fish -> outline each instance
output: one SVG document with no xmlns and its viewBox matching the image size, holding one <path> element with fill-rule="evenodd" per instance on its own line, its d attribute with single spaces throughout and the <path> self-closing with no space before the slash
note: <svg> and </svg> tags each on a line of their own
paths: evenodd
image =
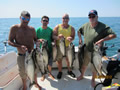
<svg viewBox="0 0 120 90">
<path fill-rule="evenodd" d="M 35 84 L 36 84 L 34 79 L 35 71 L 35 64 L 32 58 L 32 50 L 29 54 L 28 50 L 26 53 L 25 60 L 25 67 L 27 75 L 28 76 L 30 80 L 30 84 L 29 87 L 30 87 Z"/>
<path fill-rule="evenodd" d="M 47 71 L 48 73 L 48 61 L 50 57 L 49 55 L 48 42 L 47 40 L 43 40 L 42 43 L 41 52 L 42 50 L 43 61 L 46 73 Z"/>
<path fill-rule="evenodd" d="M 41 73 L 42 75 L 46 73 L 45 70 L 43 58 L 42 53 L 40 47 L 36 47 L 33 51 L 32 57 L 35 62 L 36 66 L 36 70 L 37 68 Z"/>
<path fill-rule="evenodd" d="M 57 61 L 56 60 L 57 54 L 57 49 L 55 43 L 53 41 L 52 46 L 52 52 L 53 62 Z"/>
<path fill-rule="evenodd" d="M 68 54 L 67 52 L 68 56 L 67 54 L 69 62 L 70 63 L 70 67 L 73 68 L 73 64 L 75 59 L 75 48 L 73 43 L 71 42 L 69 45 Z"/>
<path fill-rule="evenodd" d="M 66 58 L 66 49 L 65 42 L 65 38 L 61 38 L 59 44 L 60 50 L 64 58 L 65 56 Z"/>
<path fill-rule="evenodd" d="M 78 49 L 78 56 L 79 68 L 80 73 L 81 71 L 84 59 L 84 52 L 85 44 L 79 44 Z"/>
<path fill-rule="evenodd" d="M 94 46 L 91 59 L 91 63 L 92 63 L 95 69 L 98 73 L 100 75 L 102 75 L 102 55 L 100 49 L 100 47 L 99 46 L 94 44 L 93 46 Z"/>
</svg>

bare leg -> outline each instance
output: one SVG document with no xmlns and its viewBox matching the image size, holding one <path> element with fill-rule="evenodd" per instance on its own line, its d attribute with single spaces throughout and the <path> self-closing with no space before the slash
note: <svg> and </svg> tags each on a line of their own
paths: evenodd
<svg viewBox="0 0 120 90">
<path fill-rule="evenodd" d="M 87 66 L 82 66 L 81 73 L 82 74 L 78 77 L 77 78 L 78 81 L 83 79 L 84 74 L 86 70 Z"/>
<path fill-rule="evenodd" d="M 68 69 L 68 71 L 71 71 L 69 63 L 68 57 L 66 57 L 66 61 Z"/>
<path fill-rule="evenodd" d="M 68 58 L 69 57 L 66 57 L 66 61 L 68 69 L 68 72 L 67 72 L 71 77 L 75 78 L 76 77 L 74 73 L 71 71 L 70 64 Z"/>
<path fill-rule="evenodd" d="M 42 87 L 38 84 L 37 79 L 37 74 L 35 72 L 35 79 L 34 77 L 36 85 L 34 86 L 37 88 L 39 88 L 39 90 L 42 90 Z"/>
<path fill-rule="evenodd" d="M 53 75 L 51 73 L 52 68 L 49 64 L 48 66 L 49 74 L 48 74 L 52 79 L 53 81 L 55 79 Z"/>
<path fill-rule="evenodd" d="M 35 83 L 37 83 L 37 74 L 35 72 L 35 77 L 34 80 L 35 78 Z"/>
<path fill-rule="evenodd" d="M 59 72 L 62 72 L 62 61 L 60 60 L 56 62 L 56 63 L 58 67 Z"/>
<path fill-rule="evenodd" d="M 59 73 L 58 71 L 57 79 L 61 79 L 62 75 L 62 61 L 60 60 L 56 62 L 56 63 L 58 67 Z"/>
<path fill-rule="evenodd" d="M 96 83 L 95 84 L 95 80 L 97 73 L 96 72 L 92 72 L 93 76 L 92 74 L 91 86 L 94 87 L 95 87 Z"/>
<path fill-rule="evenodd" d="M 23 90 L 27 90 L 26 79 L 22 79 L 23 85 Z"/>
</svg>

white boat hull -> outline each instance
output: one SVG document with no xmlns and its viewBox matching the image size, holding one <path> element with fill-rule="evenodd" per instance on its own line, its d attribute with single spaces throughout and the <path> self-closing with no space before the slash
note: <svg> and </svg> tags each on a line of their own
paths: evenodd
<svg viewBox="0 0 120 90">
<path fill-rule="evenodd" d="M 11 52 L 9 53 L 8 53 L 2 56 L 0 56 L 0 90 L 19 90 L 22 86 L 22 82 L 20 77 L 18 73 L 17 64 L 17 56 L 15 52 Z M 47 76 L 44 82 L 40 81 L 41 75 L 42 74 L 38 73 L 38 79 L 37 77 L 38 83 L 41 87 L 42 86 L 43 89 L 41 90 L 81 90 L 79 89 L 84 90 L 93 90 L 93 88 L 91 86 L 91 71 L 89 67 L 88 66 L 87 72 L 85 74 L 85 79 L 84 79 L 80 81 L 76 81 L 76 79 L 75 78 L 71 78 L 67 73 L 67 70 L 65 69 L 63 70 L 63 74 L 62 79 L 58 80 L 57 79 L 53 80 L 51 80 L 51 78 L 46 75 Z M 81 75 L 80 74 L 80 73 L 78 69 L 79 68 L 78 66 L 77 53 L 76 54 L 76 59 L 73 65 L 74 66 L 74 70 L 73 71 L 76 75 L 77 76 Z M 54 69 L 52 70 L 52 74 L 56 77 L 55 78 L 57 77 L 58 70 Z M 63 67 L 66 67 L 66 62 L 67 61 L 63 60 Z M 119 80 L 113 80 L 113 84 L 114 83 L 116 82 L 120 84 Z M 53 63 L 53 68 L 56 68 L 57 68 L 56 63 Z M 96 79 L 96 82 L 98 83 L 101 81 L 98 79 Z M 34 88 L 36 87 L 34 87 L 30 90 L 38 90 Z M 115 76 L 118 77 L 119 77 L 120 73 L 119 73 Z M 97 90 L 101 90 L 101 86 L 100 88 Z M 107 65 L 105 62 L 103 63 Z M 76 53 L 77 51 L 77 50 L 76 48 Z M 107 66 L 103 67 L 106 68 L 106 67 Z M 29 84 L 29 81 L 28 82 Z"/>
</svg>

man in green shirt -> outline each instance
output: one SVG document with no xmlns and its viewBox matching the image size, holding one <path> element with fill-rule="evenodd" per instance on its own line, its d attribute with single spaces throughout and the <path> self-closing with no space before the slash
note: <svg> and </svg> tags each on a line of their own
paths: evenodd
<svg viewBox="0 0 120 90">
<path fill-rule="evenodd" d="M 49 22 L 49 17 L 45 16 L 44 15 L 41 19 L 42 26 L 36 29 L 36 35 L 39 42 L 41 43 L 43 40 L 47 40 L 48 42 L 48 44 L 49 52 L 52 52 L 52 43 L 51 45 L 52 39 L 52 32 L 53 30 L 49 27 L 47 26 Z M 49 53 L 50 55 L 50 57 L 48 63 L 49 76 L 53 79 L 54 79 L 54 77 L 51 73 L 52 65 L 52 55 L 53 54 Z M 45 77 L 45 75 L 43 75 L 41 79 L 41 81 L 44 81 Z M 40 48 L 41 48 L 41 44 L 40 43 Z"/>
<path fill-rule="evenodd" d="M 89 21 L 89 22 L 85 24 L 81 27 L 80 28 L 78 31 L 79 43 L 80 44 L 82 44 L 83 43 L 82 41 L 81 34 L 84 36 L 84 44 L 86 44 L 86 46 L 84 50 L 84 60 L 81 71 L 81 74 L 78 78 L 77 76 L 77 80 L 79 80 L 83 79 L 84 74 L 88 64 L 89 64 L 89 63 L 91 59 L 91 54 L 93 50 L 93 43 L 95 43 L 95 45 L 101 46 L 104 41 L 110 40 L 116 37 L 115 33 L 114 33 L 110 27 L 98 21 L 98 14 L 96 10 L 91 10 L 88 15 Z M 92 79 L 91 84 L 93 88 L 95 85 L 95 80 L 96 74 L 97 74 L 95 69 L 93 67 L 92 70 L 93 68 L 92 72 L 93 76 L 92 74 Z"/>
</svg>

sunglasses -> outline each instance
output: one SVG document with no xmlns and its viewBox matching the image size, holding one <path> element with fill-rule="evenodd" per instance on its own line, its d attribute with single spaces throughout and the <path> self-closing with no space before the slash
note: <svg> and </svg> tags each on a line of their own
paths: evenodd
<svg viewBox="0 0 120 90">
<path fill-rule="evenodd" d="M 95 16 L 89 16 L 88 18 L 90 19 L 91 18 L 95 18 Z"/>
<path fill-rule="evenodd" d="M 41 20 L 44 22 L 48 22 L 48 20 Z"/>
<path fill-rule="evenodd" d="M 62 19 L 69 19 L 69 17 L 65 17 Z"/>
<path fill-rule="evenodd" d="M 23 20 L 29 21 L 30 19 L 31 18 L 27 18 L 21 17 L 22 21 Z"/>
</svg>

